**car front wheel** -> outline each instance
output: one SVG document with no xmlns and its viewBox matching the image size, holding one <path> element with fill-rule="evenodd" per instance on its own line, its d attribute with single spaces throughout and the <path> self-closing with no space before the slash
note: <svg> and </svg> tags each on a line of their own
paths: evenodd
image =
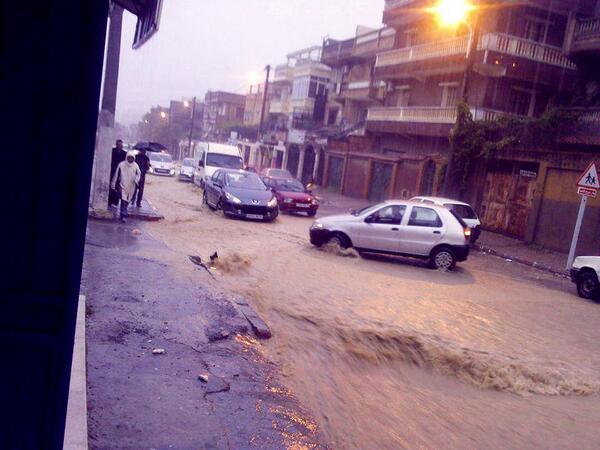
<svg viewBox="0 0 600 450">
<path fill-rule="evenodd" d="M 349 248 L 351 245 L 348 241 L 348 239 L 343 235 L 338 233 L 334 233 L 330 238 L 328 242 L 334 245 L 336 245 L 343 249 Z"/>
<path fill-rule="evenodd" d="M 578 277 L 577 282 L 577 286 L 578 294 L 583 298 L 592 300 L 599 301 L 600 297 L 600 285 L 597 276 L 592 272 L 584 272 Z"/>
<path fill-rule="evenodd" d="M 450 271 L 454 269 L 456 265 L 456 257 L 450 249 L 446 248 L 441 248 L 434 251 L 431 256 L 430 263 L 433 269 L 442 270 Z"/>
</svg>

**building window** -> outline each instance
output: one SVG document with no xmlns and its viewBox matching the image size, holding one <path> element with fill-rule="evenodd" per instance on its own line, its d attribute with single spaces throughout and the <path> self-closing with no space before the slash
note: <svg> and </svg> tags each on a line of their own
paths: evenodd
<svg viewBox="0 0 600 450">
<path fill-rule="evenodd" d="M 440 87 L 442 87 L 442 92 L 441 107 L 455 107 L 458 102 L 458 82 L 446 82 L 444 83 L 440 83 Z"/>
<path fill-rule="evenodd" d="M 548 23 L 544 21 L 533 18 L 527 18 L 525 21 L 524 35 L 525 39 L 537 42 L 544 43 L 546 42 L 547 33 L 548 29 Z"/>
<path fill-rule="evenodd" d="M 518 115 L 529 116 L 533 115 L 534 101 L 534 96 L 532 92 L 524 90 L 518 89 L 513 89 L 512 93 L 511 104 L 511 112 Z"/>
</svg>

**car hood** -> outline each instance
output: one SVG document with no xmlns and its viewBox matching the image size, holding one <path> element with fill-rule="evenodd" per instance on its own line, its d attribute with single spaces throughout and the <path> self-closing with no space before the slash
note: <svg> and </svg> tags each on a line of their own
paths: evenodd
<svg viewBox="0 0 600 450">
<path fill-rule="evenodd" d="M 260 205 L 266 204 L 270 200 L 274 197 L 270 190 L 256 190 L 233 188 L 226 188 L 225 191 L 228 192 L 241 200 L 244 204 L 257 204 L 253 201 L 258 201 Z"/>
<path fill-rule="evenodd" d="M 330 224 L 342 222 L 356 221 L 360 220 L 360 218 L 351 214 L 342 214 L 338 215 L 335 215 L 323 217 L 318 220 L 325 225 Z"/>
<path fill-rule="evenodd" d="M 180 169 L 181 172 L 186 173 L 190 173 L 194 171 L 194 168 L 190 166 L 182 166 Z"/>
<path fill-rule="evenodd" d="M 589 267 L 597 271 L 600 271 L 600 256 L 580 256 L 575 259 L 573 263 L 573 267 L 579 269 L 585 267 Z"/>
<path fill-rule="evenodd" d="M 285 198 L 290 198 L 294 200 L 300 200 L 307 201 L 311 199 L 312 197 L 313 196 L 305 192 L 282 191 L 281 191 L 277 190 L 276 193 Z"/>
</svg>

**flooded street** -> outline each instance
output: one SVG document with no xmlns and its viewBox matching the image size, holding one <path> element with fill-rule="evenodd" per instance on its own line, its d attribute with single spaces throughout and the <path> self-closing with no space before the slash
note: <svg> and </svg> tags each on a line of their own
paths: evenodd
<svg viewBox="0 0 600 450">
<path fill-rule="evenodd" d="M 182 256 L 176 263 L 189 270 L 187 255 L 200 255 L 205 262 L 215 250 L 220 257 L 214 280 L 206 273 L 199 272 L 199 282 L 245 297 L 270 325 L 274 338 L 263 343 L 269 357 L 281 367 L 287 384 L 314 415 L 334 448 L 352 449 L 441 448 L 594 448 L 600 439 L 600 355 L 596 349 L 600 338 L 600 307 L 576 297 L 574 286 L 566 280 L 494 257 L 475 253 L 450 274 L 429 270 L 420 262 L 387 258 L 344 257 L 312 247 L 307 239 L 311 218 L 283 215 L 273 224 L 225 219 L 222 214 L 201 206 L 201 189 L 170 178 L 148 177 L 147 194 L 166 220 L 149 224 L 143 229 Z"/>
</svg>

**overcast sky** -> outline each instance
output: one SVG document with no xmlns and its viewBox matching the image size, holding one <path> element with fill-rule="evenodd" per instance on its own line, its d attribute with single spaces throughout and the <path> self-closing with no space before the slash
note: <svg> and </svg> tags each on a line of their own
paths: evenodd
<svg viewBox="0 0 600 450">
<path fill-rule="evenodd" d="M 124 16 L 116 119 L 123 124 L 136 123 L 151 106 L 159 104 L 167 106 L 169 100 L 195 96 L 202 97 L 207 90 L 226 90 L 243 94 L 247 93 L 248 75 L 261 73 L 266 64 L 277 65 L 285 62 L 285 55 L 295 50 L 321 44 L 324 36 L 342 39 L 353 36 L 357 25 L 380 28 L 384 0 L 164 0 L 159 32 L 138 50 L 131 49 L 136 18 L 127 12 Z"/>
</svg>

